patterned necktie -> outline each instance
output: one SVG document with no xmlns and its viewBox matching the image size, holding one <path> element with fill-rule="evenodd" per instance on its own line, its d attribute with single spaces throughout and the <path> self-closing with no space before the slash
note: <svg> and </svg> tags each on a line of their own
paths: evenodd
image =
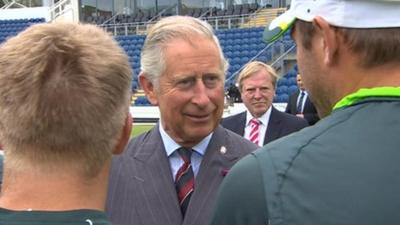
<svg viewBox="0 0 400 225">
<path fill-rule="evenodd" d="M 255 144 L 258 145 L 259 141 L 260 121 L 258 119 L 254 118 L 250 120 L 251 132 L 250 130 L 249 140 Z"/>
<path fill-rule="evenodd" d="M 182 213 L 183 217 L 184 217 L 189 204 L 190 199 L 192 194 L 194 190 L 194 175 L 191 163 L 191 159 L 192 149 L 186 149 L 182 147 L 182 148 L 177 149 L 177 151 L 184 162 L 182 166 L 179 169 L 177 173 L 175 178 L 175 182 L 178 198 Z"/>
<path fill-rule="evenodd" d="M 296 112 L 296 113 L 301 114 L 303 111 L 302 107 L 305 94 L 305 92 L 303 91 L 301 91 L 299 100 L 297 105 Z"/>
</svg>

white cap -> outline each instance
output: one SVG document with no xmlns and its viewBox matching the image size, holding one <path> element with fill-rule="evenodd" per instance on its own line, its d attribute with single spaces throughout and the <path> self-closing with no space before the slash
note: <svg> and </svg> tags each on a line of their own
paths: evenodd
<svg viewBox="0 0 400 225">
<path fill-rule="evenodd" d="M 291 28 L 295 20 L 298 19 L 310 22 L 317 16 L 324 18 L 328 23 L 334 26 L 348 28 L 379 28 L 400 27 L 400 0 L 292 0 L 290 9 L 272 21 L 266 28 L 263 35 L 263 40 L 269 43 L 274 41 L 284 34 L 287 30 Z"/>
</svg>

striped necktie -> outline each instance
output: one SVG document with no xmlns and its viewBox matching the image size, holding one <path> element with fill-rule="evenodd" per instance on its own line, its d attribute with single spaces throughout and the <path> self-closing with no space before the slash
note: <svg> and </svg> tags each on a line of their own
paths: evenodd
<svg viewBox="0 0 400 225">
<path fill-rule="evenodd" d="M 182 166 L 179 169 L 177 173 L 175 178 L 175 182 L 177 194 L 183 217 L 184 217 L 190 201 L 191 196 L 194 190 L 194 175 L 191 163 L 191 155 L 193 150 L 191 149 L 187 149 L 182 147 L 176 150 L 184 162 Z"/>
<path fill-rule="evenodd" d="M 305 93 L 306 92 L 302 91 L 301 90 L 299 99 L 296 109 L 296 113 L 300 114 L 303 113 L 303 103 L 305 95 Z"/>
<path fill-rule="evenodd" d="M 260 124 L 260 121 L 258 119 L 254 118 L 250 120 L 251 132 L 250 130 L 249 140 L 255 144 L 258 145 L 259 141 Z"/>
</svg>

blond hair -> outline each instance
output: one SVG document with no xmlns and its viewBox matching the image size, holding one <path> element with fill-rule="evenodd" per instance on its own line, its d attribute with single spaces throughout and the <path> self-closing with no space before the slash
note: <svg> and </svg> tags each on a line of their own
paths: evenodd
<svg viewBox="0 0 400 225">
<path fill-rule="evenodd" d="M 228 64 L 224 56 L 218 39 L 214 34 L 212 27 L 206 22 L 192 17 L 184 16 L 170 16 L 162 19 L 153 26 L 148 32 L 141 54 L 141 72 L 147 78 L 152 81 L 153 84 L 158 85 L 158 80 L 161 75 L 166 69 L 165 60 L 163 55 L 163 51 L 167 46 L 170 41 L 180 38 L 190 43 L 191 39 L 194 35 L 207 38 L 215 43 L 219 52 L 221 63 L 221 69 L 225 74 L 228 68 Z"/>
<path fill-rule="evenodd" d="M 244 80 L 250 77 L 261 70 L 264 69 L 270 74 L 273 86 L 276 87 L 277 81 L 279 78 L 274 68 L 262 62 L 258 61 L 253 61 L 251 62 L 246 64 L 243 68 L 239 74 L 237 79 L 237 83 L 239 86 L 239 91 L 242 92 L 243 83 L 243 79 Z"/>
<path fill-rule="evenodd" d="M 132 73 L 126 54 L 112 38 L 102 30 L 92 25 L 87 25 L 68 23 L 36 24 L 4 43 L 0 48 L 0 115 L 0 138 L 6 149 L 6 161 L 8 165 L 20 166 L 26 162 L 55 167 L 62 164 L 74 166 L 88 176 L 93 176 L 101 169 L 105 161 L 111 157 L 111 153 L 117 142 L 123 126 L 129 108 L 130 84 Z"/>
</svg>

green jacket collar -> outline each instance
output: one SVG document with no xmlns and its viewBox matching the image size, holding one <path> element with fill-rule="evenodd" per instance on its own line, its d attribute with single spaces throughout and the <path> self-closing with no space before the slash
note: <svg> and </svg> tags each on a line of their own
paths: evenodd
<svg viewBox="0 0 400 225">
<path fill-rule="evenodd" d="M 368 97 L 400 97 L 400 87 L 377 87 L 375 88 L 366 88 L 360 89 L 356 92 L 346 96 L 338 102 L 336 104 L 333 109 L 334 110 L 352 105 Z"/>
</svg>

